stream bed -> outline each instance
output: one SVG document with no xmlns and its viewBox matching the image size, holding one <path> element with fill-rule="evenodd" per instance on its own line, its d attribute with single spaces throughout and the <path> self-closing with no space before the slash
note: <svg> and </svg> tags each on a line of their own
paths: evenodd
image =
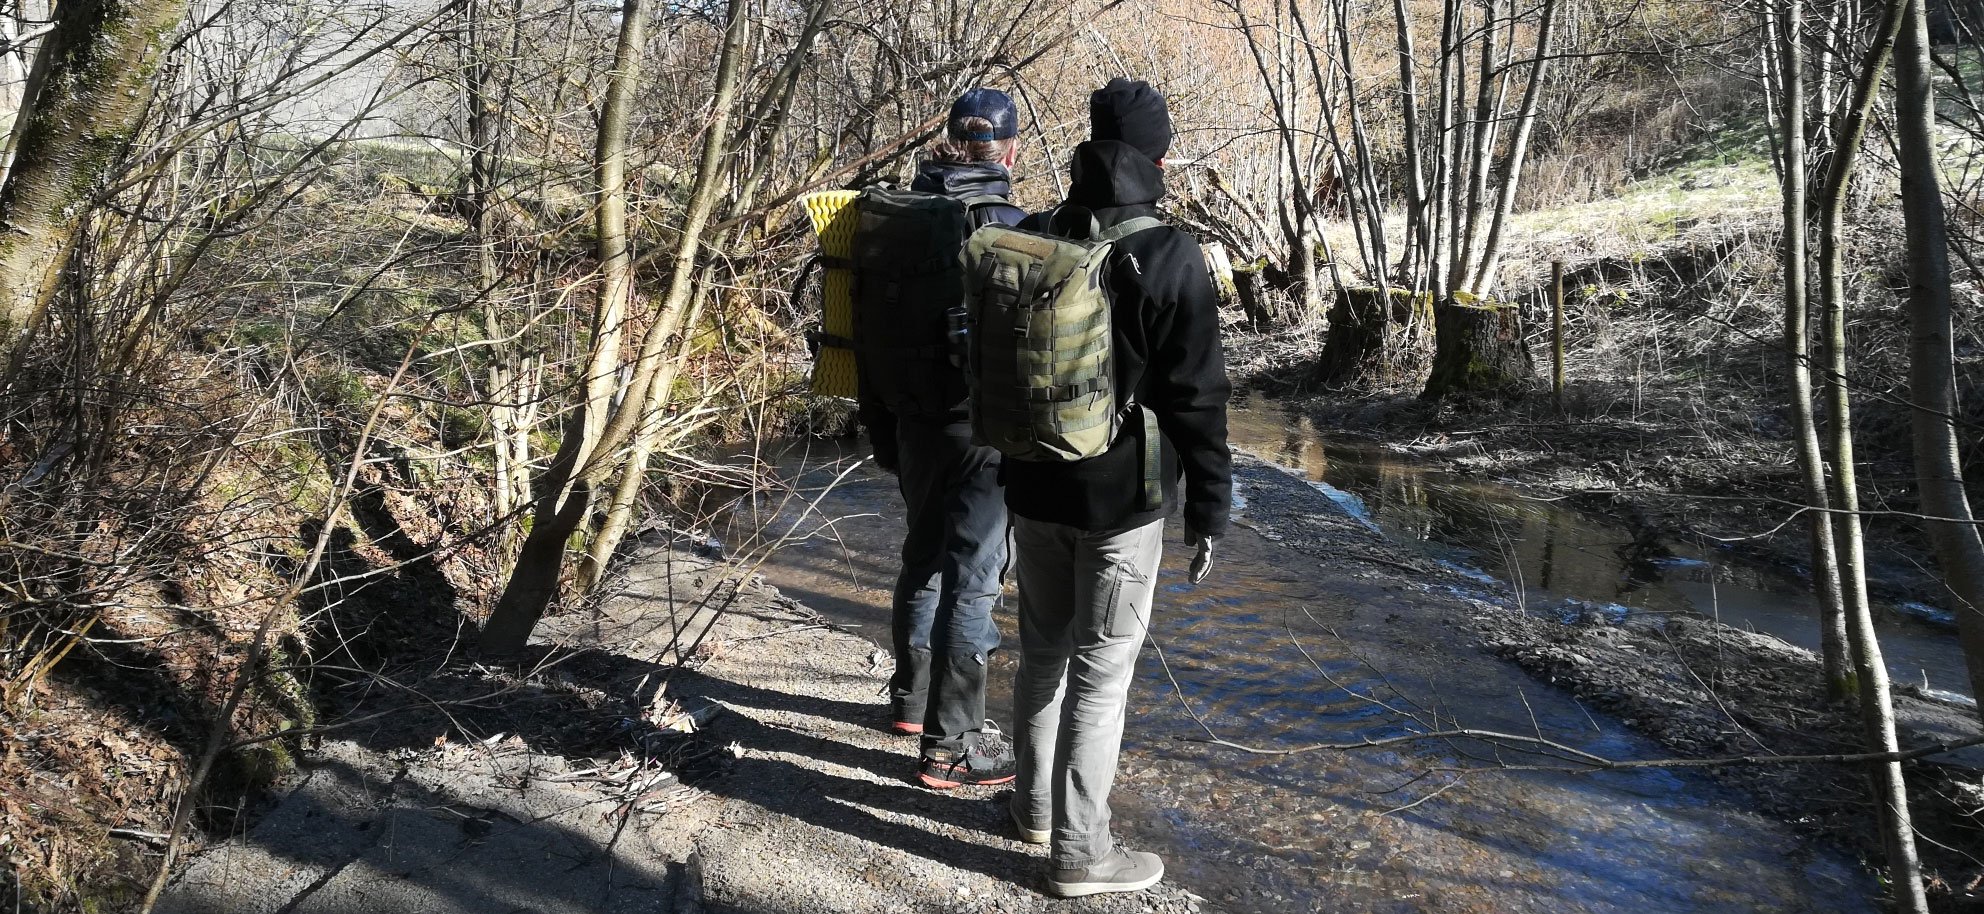
<svg viewBox="0 0 1984 914">
<path fill-rule="evenodd" d="M 1368 442 L 1332 439 L 1318 432 L 1303 411 L 1262 399 L 1231 412 L 1230 443 L 1303 477 L 1316 489 L 1390 539 L 1430 554 L 1488 587 L 1514 593 L 1535 611 L 1577 612 L 1592 609 L 1615 614 L 1694 612 L 1816 651 L 1820 640 L 1808 578 L 1739 561 L 1712 541 L 1681 542 L 1652 538 L 1621 521 L 1559 501 L 1528 497 L 1507 483 L 1438 470 Z M 1896 682 L 1921 687 L 1926 694 L 1967 702 L 1971 691 L 1950 613 L 1918 603 L 1876 603 L 1875 615 L 1885 659 Z"/>
<path fill-rule="evenodd" d="M 1699 774 L 1650 769 L 1607 772 L 1499 771 L 1494 749 L 1458 740 L 1380 743 L 1377 747 L 1257 754 L 1203 742 L 1208 735 L 1264 750 L 1381 740 L 1455 725 L 1542 735 L 1612 759 L 1657 757 L 1661 748 L 1481 649 L 1455 620 L 1473 610 L 1451 585 L 1419 581 L 1367 558 L 1413 554 L 1385 530 L 1385 511 L 1346 512 L 1343 498 L 1262 461 L 1240 460 L 1235 470 L 1239 525 L 1222 541 L 1212 578 L 1197 588 L 1185 583 L 1179 530 L 1171 526 L 1149 642 L 1140 661 L 1114 804 L 1116 833 L 1129 845 L 1165 856 L 1169 880 L 1204 897 L 1210 911 L 1541 912 L 1877 911 L 1878 888 L 1851 856 L 1754 809 L 1746 797 Z M 890 591 L 902 525 L 892 478 L 857 461 L 864 453 L 854 442 L 803 442 L 775 458 L 790 489 L 741 505 L 716 535 L 743 548 L 780 539 L 762 572 L 786 594 L 885 645 Z M 995 653 L 991 716 L 1010 726 L 1011 654 Z M 998 617 L 1010 645 L 1015 643 L 1010 593 Z M 1532 548 L 1528 529 L 1505 528 L 1517 551 Z M 915 745 L 904 742 L 903 773 L 909 781 Z M 1257 530 L 1300 531 L 1277 543 Z M 1267 454 L 1298 468 L 1308 461 Z"/>
</svg>

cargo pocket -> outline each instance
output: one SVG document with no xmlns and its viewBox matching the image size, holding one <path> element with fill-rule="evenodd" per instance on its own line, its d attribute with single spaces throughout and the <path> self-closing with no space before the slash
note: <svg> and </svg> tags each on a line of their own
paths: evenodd
<svg viewBox="0 0 1984 914">
<path fill-rule="evenodd" d="M 1136 603 L 1146 581 L 1138 572 L 1133 563 L 1125 561 L 1114 565 L 1108 573 L 1110 578 L 1107 594 L 1105 621 L 1103 635 L 1111 640 L 1136 636 L 1142 633 L 1145 622 Z"/>
</svg>

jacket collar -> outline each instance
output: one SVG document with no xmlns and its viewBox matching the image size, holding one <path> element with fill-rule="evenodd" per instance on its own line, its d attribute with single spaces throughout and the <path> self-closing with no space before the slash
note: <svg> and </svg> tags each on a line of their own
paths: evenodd
<svg viewBox="0 0 1984 914">
<path fill-rule="evenodd" d="M 919 165 L 910 189 L 921 192 L 941 194 L 955 198 L 983 195 L 1011 197 L 1010 174 L 1004 166 L 994 163 L 957 163 L 928 160 Z"/>
</svg>

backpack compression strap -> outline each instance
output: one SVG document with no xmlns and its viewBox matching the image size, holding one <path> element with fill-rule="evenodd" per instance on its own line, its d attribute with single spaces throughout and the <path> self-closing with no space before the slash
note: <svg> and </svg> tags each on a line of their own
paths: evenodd
<svg viewBox="0 0 1984 914">
<path fill-rule="evenodd" d="M 1163 493 L 1160 475 L 1162 439 L 1154 411 L 1139 405 L 1135 407 L 1141 415 L 1143 428 L 1142 477 L 1143 505 L 1145 510 L 1156 510 L 1162 506 Z"/>
</svg>

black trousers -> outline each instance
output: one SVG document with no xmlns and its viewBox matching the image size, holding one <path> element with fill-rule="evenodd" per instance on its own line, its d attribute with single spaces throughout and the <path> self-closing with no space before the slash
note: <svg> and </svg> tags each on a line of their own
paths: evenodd
<svg viewBox="0 0 1984 914">
<path fill-rule="evenodd" d="M 972 446 L 969 423 L 898 418 L 899 487 L 905 500 L 907 528 L 901 551 L 902 565 L 893 597 L 893 629 L 896 670 L 890 686 L 897 720 L 924 723 L 924 746 L 960 749 L 983 724 L 987 657 L 1000 643 L 1000 634 L 993 616 L 1007 559 L 1007 514 L 998 478 L 1000 454 L 992 448 Z"/>
</svg>

